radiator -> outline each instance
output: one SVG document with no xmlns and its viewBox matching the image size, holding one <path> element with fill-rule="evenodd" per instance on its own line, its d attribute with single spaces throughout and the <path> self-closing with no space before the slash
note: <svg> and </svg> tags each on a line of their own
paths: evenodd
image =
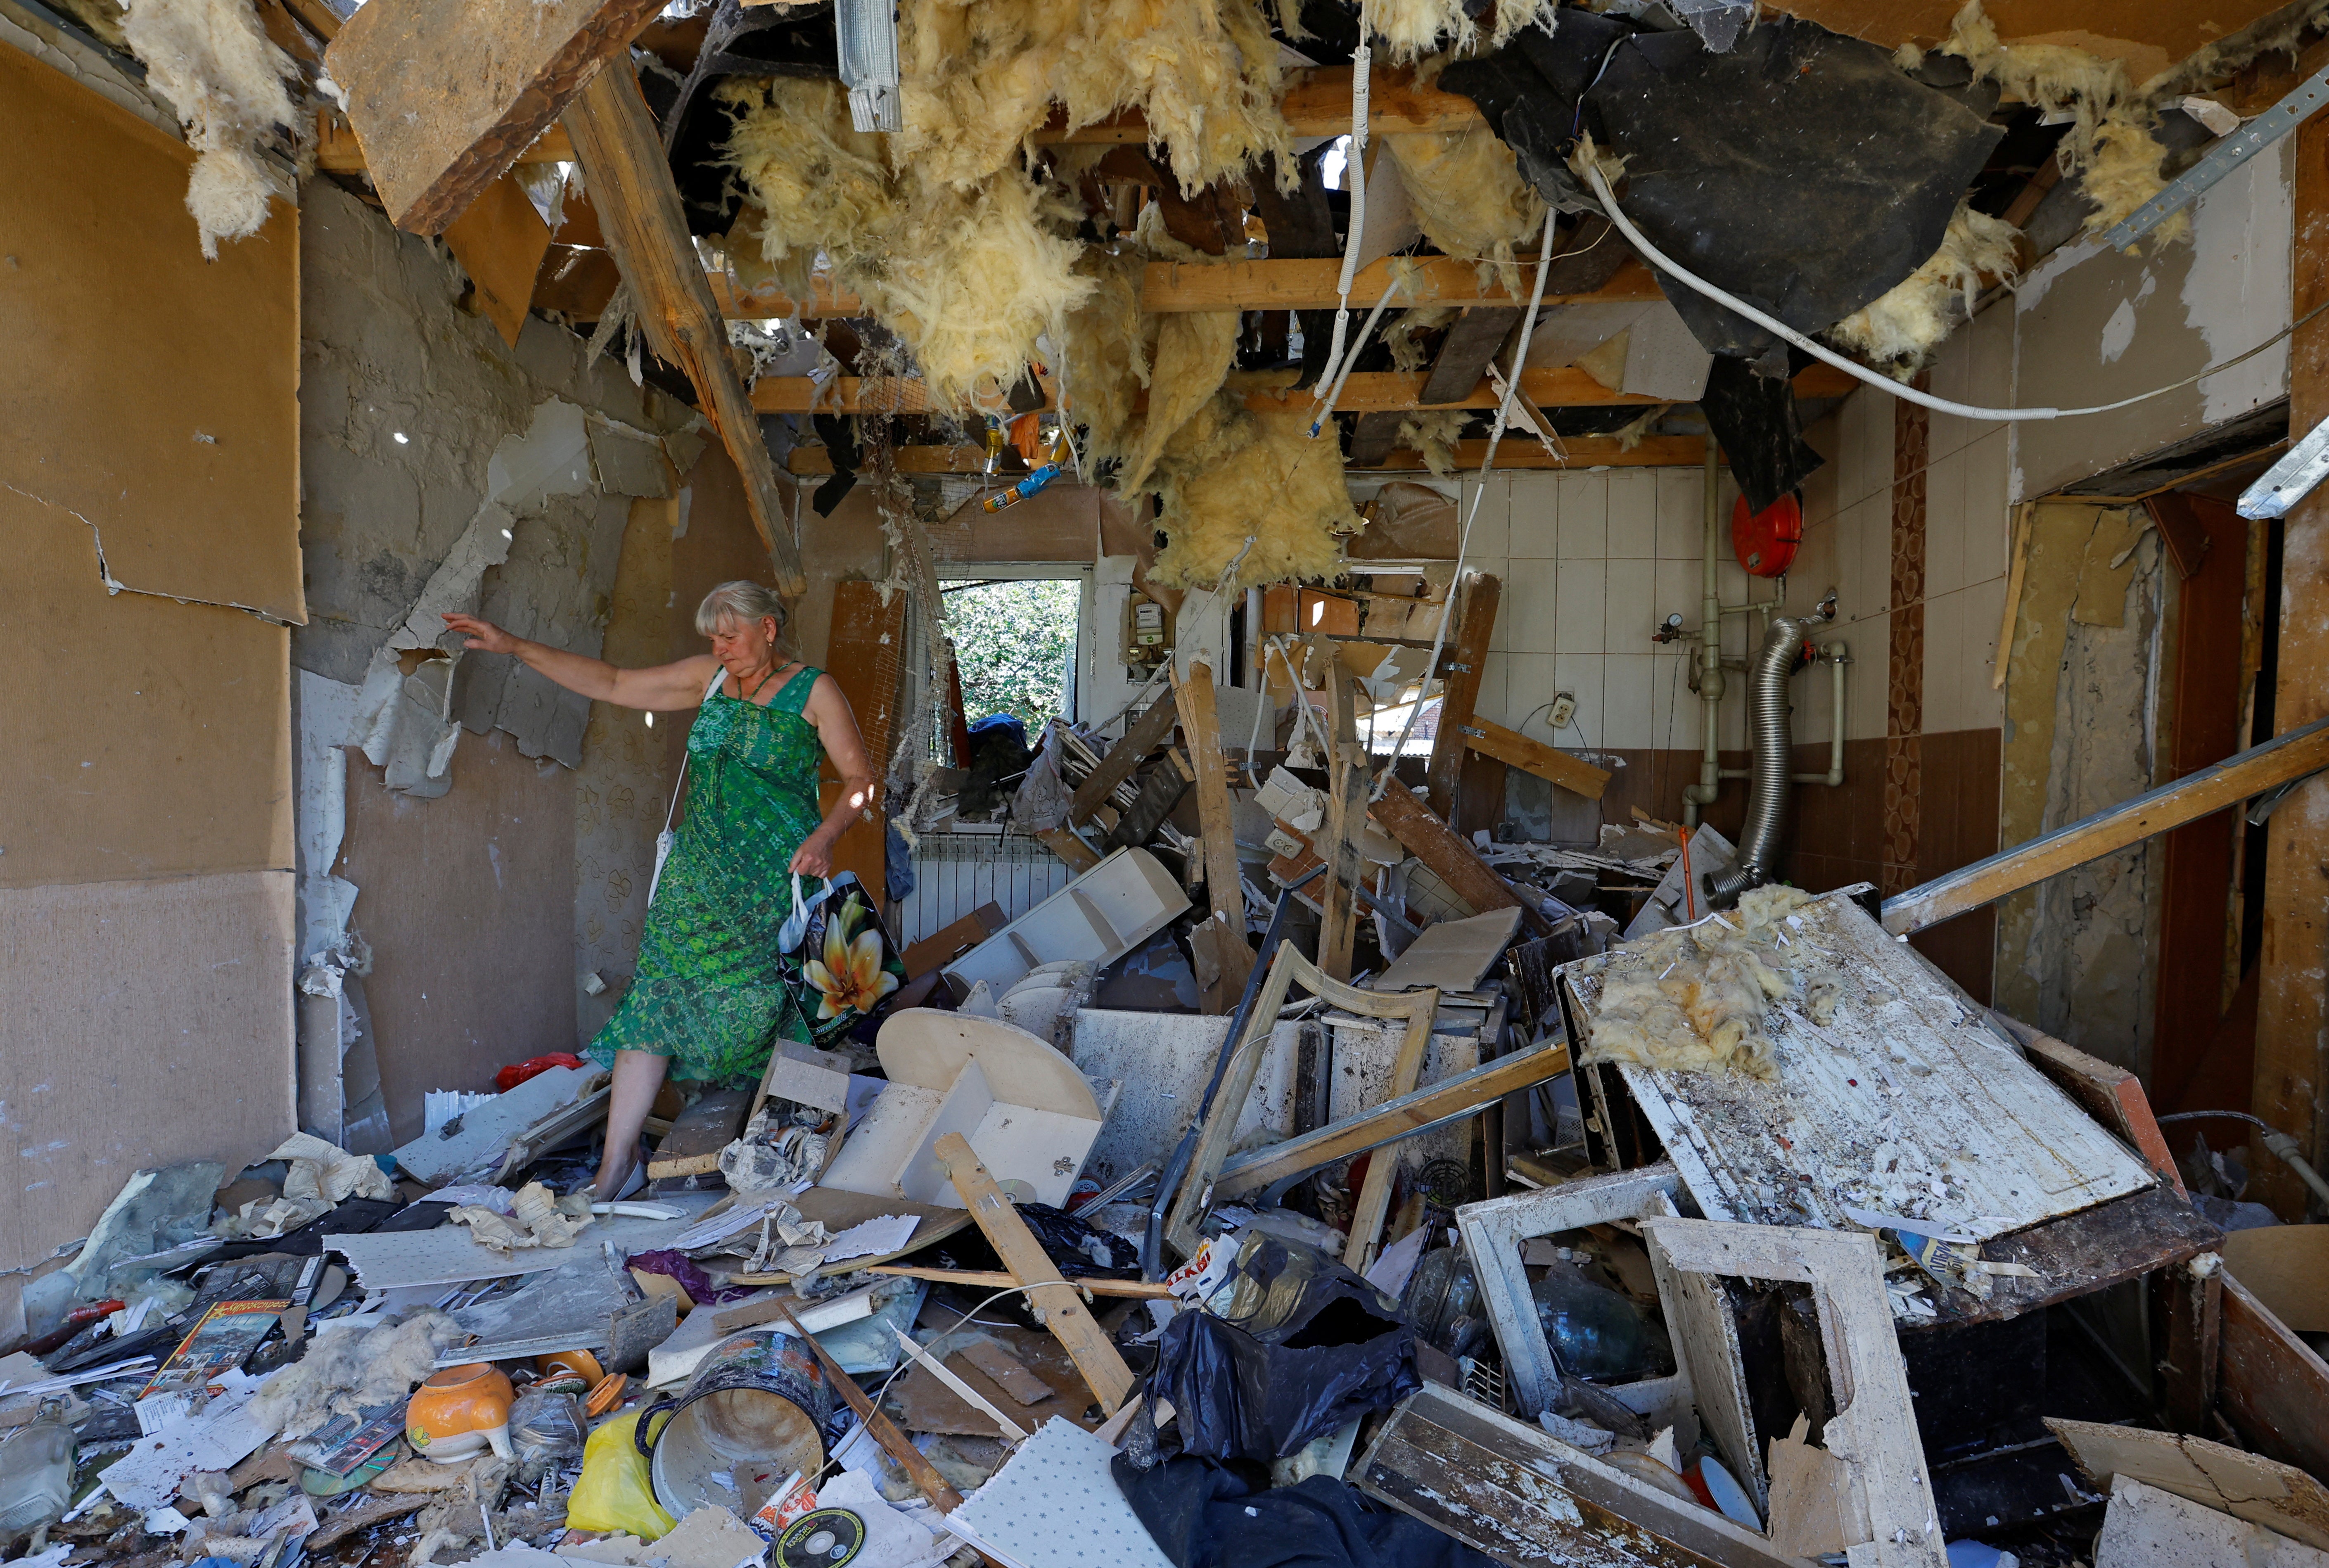
<svg viewBox="0 0 2329 1568">
<path fill-rule="evenodd" d="M 923 834 L 912 857 L 917 885 L 900 908 L 895 939 L 901 949 L 991 902 L 1013 920 L 1066 886 L 1073 875 L 1068 866 L 1039 841 L 1018 834 L 933 832 Z"/>
</svg>

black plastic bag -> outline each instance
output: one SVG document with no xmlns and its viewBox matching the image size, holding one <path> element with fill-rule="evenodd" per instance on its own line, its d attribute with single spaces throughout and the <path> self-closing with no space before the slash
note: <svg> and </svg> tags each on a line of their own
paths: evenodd
<svg viewBox="0 0 2329 1568">
<path fill-rule="evenodd" d="M 1137 1279 L 1140 1275 L 1138 1249 L 1126 1239 L 1100 1230 L 1056 1206 L 1032 1202 L 1014 1204 L 1017 1215 L 1035 1237 L 1056 1269 L 1065 1279 L 1095 1278 Z M 976 1229 L 965 1229 L 929 1249 L 941 1267 L 967 1270 L 998 1270 L 1005 1267 L 1000 1257 Z"/>
<path fill-rule="evenodd" d="M 1118 1458 L 1112 1468 L 1118 1486 L 1174 1568 L 1489 1568 L 1494 1560 L 1419 1520 L 1381 1505 L 1339 1479 L 1316 1474 L 1294 1486 L 1263 1490 L 1219 1463 L 1182 1455 L 1143 1473 Z"/>
<path fill-rule="evenodd" d="M 1174 1408 L 1183 1451 L 1203 1457 L 1265 1459 L 1287 1456 L 1359 1415 L 1388 1408 L 1419 1388 L 1413 1333 L 1391 1299 L 1317 1249 L 1256 1230 L 1249 1233 L 1229 1277 L 1206 1309 L 1177 1314 L 1164 1333 L 1155 1382 Z"/>
</svg>

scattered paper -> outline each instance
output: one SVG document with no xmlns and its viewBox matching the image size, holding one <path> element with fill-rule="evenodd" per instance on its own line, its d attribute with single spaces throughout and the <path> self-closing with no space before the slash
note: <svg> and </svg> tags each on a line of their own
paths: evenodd
<svg viewBox="0 0 2329 1568">
<path fill-rule="evenodd" d="M 919 1224 L 919 1215 L 887 1215 L 867 1220 L 836 1235 L 824 1249 L 825 1262 L 828 1264 L 850 1259 L 897 1252 L 904 1248 Z"/>
<path fill-rule="evenodd" d="M 217 1380 L 223 1391 L 198 1416 L 138 1440 L 128 1454 L 100 1472 L 107 1490 L 126 1507 L 143 1514 L 172 1505 L 184 1478 L 196 1471 L 229 1472 L 272 1435 L 273 1425 L 250 1413 L 247 1407 L 261 1382 L 236 1370 L 225 1373 Z"/>
</svg>

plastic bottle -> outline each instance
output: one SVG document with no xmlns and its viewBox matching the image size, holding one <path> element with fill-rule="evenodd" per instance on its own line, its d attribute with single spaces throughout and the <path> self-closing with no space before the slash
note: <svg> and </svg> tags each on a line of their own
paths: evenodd
<svg viewBox="0 0 2329 1568">
<path fill-rule="evenodd" d="M 0 1541 L 24 1536 L 59 1520 L 70 1505 L 76 1452 L 75 1434 L 51 1408 L 0 1441 Z"/>
</svg>

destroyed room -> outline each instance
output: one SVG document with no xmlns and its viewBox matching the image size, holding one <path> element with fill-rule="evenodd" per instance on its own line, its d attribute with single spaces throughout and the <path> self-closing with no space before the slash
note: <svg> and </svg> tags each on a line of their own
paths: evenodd
<svg viewBox="0 0 2329 1568">
<path fill-rule="evenodd" d="M 0 1406 L 1 1568 L 2329 1568 L 2329 0 L 0 0 Z"/>
</svg>

